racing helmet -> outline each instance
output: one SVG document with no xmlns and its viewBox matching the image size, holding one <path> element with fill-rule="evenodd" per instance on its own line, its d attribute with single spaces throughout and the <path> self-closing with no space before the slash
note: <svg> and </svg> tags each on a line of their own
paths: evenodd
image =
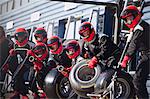
<svg viewBox="0 0 150 99">
<path fill-rule="evenodd" d="M 63 46 L 62 48 L 62 42 L 61 42 L 59 37 L 57 36 L 51 36 L 47 41 L 47 45 L 52 54 L 60 54 L 62 51 Z"/>
<path fill-rule="evenodd" d="M 48 50 L 47 46 L 43 43 L 42 42 L 38 42 L 33 49 L 34 50 L 32 50 L 36 57 L 41 61 L 42 61 L 48 57 Z"/>
<path fill-rule="evenodd" d="M 36 28 L 35 33 L 34 31 L 34 36 L 36 40 L 36 42 L 41 42 L 46 43 L 47 41 L 47 33 L 44 28 Z"/>
<path fill-rule="evenodd" d="M 17 45 L 21 47 L 26 45 L 28 41 L 28 36 L 29 38 L 28 32 L 24 29 L 26 28 L 17 28 L 15 33 L 14 36 L 15 40 Z"/>
<path fill-rule="evenodd" d="M 76 58 L 78 55 L 79 57 L 80 52 L 80 48 L 79 44 L 76 40 L 72 40 L 68 42 L 66 46 L 67 53 L 66 51 L 67 56 L 71 59 Z"/>
<path fill-rule="evenodd" d="M 124 21 L 126 26 L 130 28 L 134 28 L 138 23 L 140 20 L 142 15 L 140 11 L 138 10 L 136 6 L 132 5 L 130 5 L 126 7 L 125 10 L 124 9 L 121 15 L 121 17 Z"/>
<path fill-rule="evenodd" d="M 94 40 L 95 35 L 95 31 L 93 27 L 90 22 L 83 22 L 80 27 L 79 29 L 79 33 L 84 39 L 84 41 L 89 42 L 93 40 Z"/>
</svg>

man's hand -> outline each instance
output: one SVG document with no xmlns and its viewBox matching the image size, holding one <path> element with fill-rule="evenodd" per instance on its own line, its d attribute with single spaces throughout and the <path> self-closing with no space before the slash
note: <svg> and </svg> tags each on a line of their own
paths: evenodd
<svg viewBox="0 0 150 99">
<path fill-rule="evenodd" d="M 35 56 L 35 55 L 32 50 L 27 50 L 27 53 L 26 54 L 31 56 Z"/>
<path fill-rule="evenodd" d="M 65 69 L 68 70 L 66 71 L 70 72 L 72 68 L 72 66 Z"/>
<path fill-rule="evenodd" d="M 69 73 L 64 71 L 61 71 L 62 75 L 65 77 L 69 77 Z"/>
<path fill-rule="evenodd" d="M 9 52 L 10 56 L 15 56 L 16 55 L 16 51 L 13 49 L 12 48 Z"/>
<path fill-rule="evenodd" d="M 130 60 L 130 57 L 126 55 L 123 60 L 121 64 L 122 69 L 123 68 L 127 68 L 126 67 L 128 60 Z"/>
<path fill-rule="evenodd" d="M 36 71 L 40 71 L 42 69 L 43 63 L 38 61 L 34 61 L 36 62 L 33 62 L 34 66 L 34 68 Z"/>
<path fill-rule="evenodd" d="M 90 61 L 88 65 L 89 68 L 93 69 L 96 65 L 98 63 L 98 59 L 95 57 L 93 57 Z"/>
</svg>

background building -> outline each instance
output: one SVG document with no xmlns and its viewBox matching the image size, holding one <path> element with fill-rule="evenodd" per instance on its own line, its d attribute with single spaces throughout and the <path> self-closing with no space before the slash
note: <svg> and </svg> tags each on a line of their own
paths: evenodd
<svg viewBox="0 0 150 99">
<path fill-rule="evenodd" d="M 110 36 L 114 34 L 115 21 L 115 17 L 114 12 L 113 14 L 114 8 L 112 7 L 108 7 L 100 5 L 91 4 L 73 3 L 45 0 L 0 0 L 0 25 L 3 26 L 6 31 L 7 35 L 10 35 L 13 39 L 13 36 L 14 32 L 17 27 L 23 27 L 27 29 L 30 34 L 30 40 L 34 40 L 33 36 L 32 35 L 33 32 L 36 27 L 43 27 L 47 30 L 49 38 L 52 35 L 57 35 L 62 38 L 73 39 L 78 39 L 80 38 L 77 32 L 80 25 L 83 21 L 86 21 L 90 19 L 92 14 L 92 20 L 91 20 L 94 26 L 94 27 L 98 33 L 104 33 Z M 143 0 L 146 2 L 142 11 L 143 12 L 143 16 L 142 18 L 148 22 L 150 25 L 150 0 Z M 123 3 L 126 4 L 132 3 L 136 4 L 137 0 L 124 0 Z M 112 2 L 115 0 L 107 0 L 106 1 Z M 96 0 L 94 1 L 98 1 L 100 0 Z M 149 87 L 149 91 L 150 93 L 150 89 Z"/>
</svg>

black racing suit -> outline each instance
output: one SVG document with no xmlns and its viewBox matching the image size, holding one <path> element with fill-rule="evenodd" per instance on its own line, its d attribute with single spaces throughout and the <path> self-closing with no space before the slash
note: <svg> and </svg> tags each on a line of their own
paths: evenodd
<svg viewBox="0 0 150 99">
<path fill-rule="evenodd" d="M 115 44 L 113 42 L 109 37 L 105 35 L 101 37 L 97 34 L 96 33 L 95 40 L 89 43 L 88 42 L 84 42 L 82 46 L 81 44 L 82 48 L 82 52 L 81 55 L 83 58 L 85 54 L 88 53 L 88 58 L 93 58 L 91 57 L 96 56 L 96 59 L 97 57 L 99 61 L 101 61 L 105 62 L 108 67 L 110 67 L 115 65 L 115 66 L 117 65 L 120 58 L 121 53 L 119 47 Z"/>
<path fill-rule="evenodd" d="M 41 90 L 43 90 L 44 80 L 47 74 L 50 70 L 49 66 L 47 66 L 47 62 L 49 57 L 49 54 L 43 61 L 39 61 L 42 62 L 43 65 L 41 70 L 39 71 L 34 70 L 34 74 L 31 85 L 31 90 L 35 93 L 40 97 L 39 94 L 38 90 L 40 89 L 38 88 L 39 86 Z"/>
<path fill-rule="evenodd" d="M 51 69 L 56 67 L 57 65 L 61 65 L 65 67 L 66 68 L 70 67 L 71 65 L 72 67 L 72 60 L 68 57 L 66 53 L 66 49 L 63 49 L 62 53 L 58 54 L 52 54 L 51 53 L 50 58 L 47 65 L 51 68 Z"/>
<path fill-rule="evenodd" d="M 1 68 L 0 73 L 0 82 L 3 82 L 5 78 L 6 73 L 3 71 L 3 67 L 2 67 L 8 56 L 9 52 L 9 41 L 6 37 L 2 37 L 1 39 L 0 37 L 0 70 Z M 2 89 L 2 84 L 0 84 L 0 89 Z"/>
<path fill-rule="evenodd" d="M 139 51 L 141 55 L 140 54 L 140 58 L 136 68 L 136 73 L 134 77 L 134 84 L 136 89 L 137 95 L 139 99 L 148 99 L 148 93 L 146 87 L 146 83 L 149 72 L 150 61 L 149 57 L 150 59 L 150 37 L 149 24 L 144 21 L 140 21 L 139 24 L 137 24 L 133 31 L 133 36 L 129 45 L 126 55 L 132 57 L 133 54 L 134 56 L 134 52 Z"/>
<path fill-rule="evenodd" d="M 29 50 L 33 48 L 34 47 L 34 43 L 30 42 L 28 42 L 24 47 L 20 47 L 16 44 L 14 44 L 14 49 L 16 49 L 16 55 L 15 56 L 11 56 L 11 57 L 8 63 L 9 64 L 9 68 L 10 70 L 13 74 L 13 79 L 14 83 L 13 81 L 14 87 L 13 85 L 14 90 L 18 92 L 23 95 L 26 95 L 28 92 L 28 86 L 24 83 L 26 82 L 30 82 L 28 81 L 32 78 L 29 77 L 30 73 L 30 70 L 32 66 L 33 68 L 33 64 L 30 62 L 29 61 L 28 57 L 20 71 L 17 74 L 15 78 L 14 75 L 16 72 L 16 71 L 21 65 L 27 55 L 26 54 L 27 51 L 29 48 Z M 17 50 L 18 49 L 23 49 L 21 50 Z M 26 49 L 26 50 L 22 50 L 25 49 Z"/>
</svg>

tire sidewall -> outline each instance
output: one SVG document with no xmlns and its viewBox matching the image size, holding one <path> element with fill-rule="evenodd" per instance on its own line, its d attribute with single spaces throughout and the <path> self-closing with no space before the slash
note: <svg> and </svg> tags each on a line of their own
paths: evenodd
<svg viewBox="0 0 150 99">
<path fill-rule="evenodd" d="M 87 63 L 91 60 L 87 59 L 85 59 L 81 61 L 74 66 L 71 71 L 69 75 L 69 80 L 71 84 L 71 85 L 73 88 L 73 89 L 83 92 L 87 92 L 85 91 L 89 92 L 87 91 L 92 91 L 91 88 L 92 87 L 96 84 L 95 83 L 99 76 L 101 72 L 101 70 L 100 66 L 96 66 L 94 69 L 97 71 L 97 75 L 96 73 L 95 76 L 89 81 L 91 82 L 87 81 L 88 82 L 84 81 L 84 83 L 82 80 L 82 82 L 77 79 L 77 74 L 80 67 L 81 69 L 81 67 L 89 64 Z"/>
</svg>

